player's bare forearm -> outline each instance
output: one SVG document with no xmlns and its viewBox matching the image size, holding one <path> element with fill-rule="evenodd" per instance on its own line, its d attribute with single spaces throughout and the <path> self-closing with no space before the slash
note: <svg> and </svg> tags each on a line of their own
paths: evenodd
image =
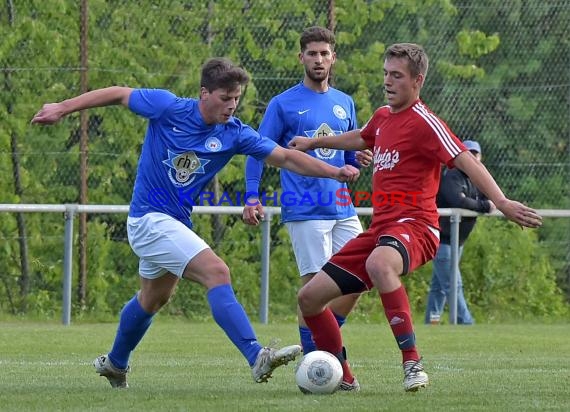
<svg viewBox="0 0 570 412">
<path fill-rule="evenodd" d="M 290 170 L 301 175 L 319 177 L 334 177 L 337 168 L 310 156 L 302 152 L 285 149 L 277 146 L 266 159 L 266 162 L 274 166 Z"/>
<path fill-rule="evenodd" d="M 362 150 L 367 149 L 366 143 L 360 135 L 360 130 L 356 129 L 343 133 L 339 135 L 319 137 L 320 138 L 305 138 L 298 136 L 293 138 L 289 143 L 290 148 L 302 151 L 313 150 L 319 148 L 328 148 L 342 150 Z"/>
<path fill-rule="evenodd" d="M 287 169 L 299 174 L 307 176 L 332 178 L 341 181 L 353 181 L 357 179 L 359 175 L 358 169 L 348 165 L 338 168 L 330 165 L 322 161 L 312 157 L 302 152 L 288 149 L 277 146 L 265 160 L 269 164 L 278 167 Z"/>
<path fill-rule="evenodd" d="M 499 187 L 494 179 L 483 164 L 478 160 L 469 152 L 464 152 L 455 158 L 454 165 L 467 174 L 472 181 L 493 203 L 508 219 L 524 227 L 536 228 L 541 226 L 542 222 L 541 216 L 533 209 L 521 203 L 507 198 Z"/>
<path fill-rule="evenodd" d="M 133 89 L 127 87 L 113 86 L 111 87 L 94 90 L 72 98 L 56 103 L 52 103 L 44 104 L 41 110 L 32 117 L 31 123 L 42 124 L 51 124 L 55 123 L 67 115 L 78 111 L 96 107 L 121 104 L 127 107 L 130 94 Z"/>
</svg>

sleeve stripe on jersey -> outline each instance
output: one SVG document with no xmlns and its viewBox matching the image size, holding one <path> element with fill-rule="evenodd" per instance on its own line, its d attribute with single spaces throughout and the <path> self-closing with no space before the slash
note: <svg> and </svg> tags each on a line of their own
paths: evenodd
<svg viewBox="0 0 570 412">
<path fill-rule="evenodd" d="M 450 135 L 445 126 L 442 124 L 440 119 L 432 113 L 430 113 L 422 104 L 418 103 L 412 109 L 421 116 L 430 126 L 434 131 L 443 145 L 451 156 L 454 158 L 461 153 L 461 150 L 453 140 Z"/>
</svg>

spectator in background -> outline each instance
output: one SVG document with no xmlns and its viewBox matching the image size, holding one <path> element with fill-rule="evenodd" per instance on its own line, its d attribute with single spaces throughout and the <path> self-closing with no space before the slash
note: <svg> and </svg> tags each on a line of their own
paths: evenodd
<svg viewBox="0 0 570 412">
<path fill-rule="evenodd" d="M 271 99 L 259 128 L 259 133 L 286 147 L 293 137 L 299 135 L 317 138 L 322 136 L 335 135 L 357 128 L 355 105 L 351 97 L 329 85 L 330 72 L 336 60 L 334 33 L 323 27 L 314 26 L 304 30 L 300 37 L 299 61 L 304 67 L 304 77 L 302 81 Z M 289 233 L 302 284 L 306 284 L 321 268 L 333 254 L 340 250 L 346 242 L 361 233 L 363 229 L 352 203 L 338 205 L 337 192 L 348 189 L 346 183 L 324 178 L 310 178 L 282 169 L 280 173 L 282 193 L 292 193 L 299 201 L 282 207 L 281 218 Z M 357 154 L 353 151 L 318 149 L 309 152 L 310 155 L 338 167 L 348 164 L 360 168 L 360 160 L 365 167 L 373 160 L 369 150 Z M 360 294 L 348 294 L 332 301 L 330 307 L 339 325 L 343 325 L 347 316 L 355 305 Z M 246 163 L 246 175 L 247 193 L 258 193 L 264 162 L 249 156 Z M 258 225 L 263 215 L 263 205 L 252 196 L 243 210 L 243 219 L 246 224 Z M 298 310 L 299 332 L 304 354 L 316 349 L 311 333 Z M 344 382 L 340 390 L 358 390 L 357 386 Z"/>
<path fill-rule="evenodd" d="M 439 219 L 440 229 L 440 245 L 434 258 L 431 284 L 425 316 L 425 323 L 439 323 L 440 318 L 446 302 L 449 298 L 453 269 L 451 265 L 450 217 L 442 215 Z M 491 213 L 495 208 L 493 202 L 487 199 L 464 172 L 457 168 L 444 170 L 440 183 L 436 201 L 439 208 L 458 208 L 467 209 L 482 213 Z M 457 287 L 457 323 L 466 325 L 473 324 L 473 319 L 464 296 L 461 274 L 458 270 Z M 477 217 L 463 216 L 459 228 L 459 246 L 458 257 L 460 262 L 464 243 L 476 224 Z M 482 158 L 480 143 L 467 139 L 463 144 L 480 162 Z"/>
</svg>

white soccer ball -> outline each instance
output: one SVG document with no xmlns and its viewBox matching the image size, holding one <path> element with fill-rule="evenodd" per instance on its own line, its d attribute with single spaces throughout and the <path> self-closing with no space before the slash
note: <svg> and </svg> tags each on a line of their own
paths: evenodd
<svg viewBox="0 0 570 412">
<path fill-rule="evenodd" d="M 342 381 L 343 373 L 341 364 L 337 358 L 329 352 L 317 350 L 309 353 L 302 358 L 297 365 L 295 373 L 296 382 L 302 393 L 309 394 L 332 394 L 338 389 Z"/>
</svg>

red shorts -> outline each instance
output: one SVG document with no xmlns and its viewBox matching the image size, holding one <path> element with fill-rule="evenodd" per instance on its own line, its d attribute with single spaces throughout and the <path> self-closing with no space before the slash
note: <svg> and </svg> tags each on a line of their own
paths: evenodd
<svg viewBox="0 0 570 412">
<path fill-rule="evenodd" d="M 331 263 L 347 275 L 357 277 L 370 290 L 373 286 L 366 269 L 366 263 L 367 259 L 374 249 L 378 246 L 380 239 L 385 237 L 397 239 L 404 246 L 403 250 L 396 248 L 407 255 L 408 267 L 407 272 L 402 275 L 409 273 L 433 259 L 439 245 L 439 231 L 423 222 L 408 217 L 395 222 L 375 225 L 371 226 L 368 230 L 346 243 L 342 249 L 331 257 L 325 268 L 328 274 Z M 337 277 L 339 270 L 335 270 Z"/>
</svg>

